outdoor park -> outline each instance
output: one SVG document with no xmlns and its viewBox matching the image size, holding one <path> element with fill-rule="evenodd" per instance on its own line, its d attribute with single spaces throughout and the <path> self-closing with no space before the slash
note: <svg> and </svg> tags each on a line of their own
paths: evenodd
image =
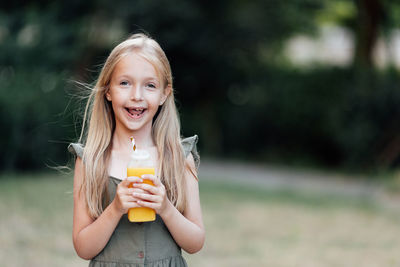
<svg viewBox="0 0 400 267">
<path fill-rule="evenodd" d="M 183 136 L 199 135 L 198 149 L 200 153 L 199 184 L 206 239 L 203 249 L 195 254 L 183 253 L 189 266 L 328 266 L 400 266 L 400 91 L 400 2 L 387 0 L 225 1 L 104 1 L 12 1 L 0 4 L 0 124 L 1 128 L 0 193 L 0 266 L 87 266 L 89 262 L 78 257 L 72 244 L 73 178 L 74 157 L 67 151 L 68 143 L 78 141 L 88 85 L 93 85 L 106 58 L 113 47 L 133 33 L 146 32 L 160 43 L 171 64 L 177 105 L 180 115 Z"/>
</svg>

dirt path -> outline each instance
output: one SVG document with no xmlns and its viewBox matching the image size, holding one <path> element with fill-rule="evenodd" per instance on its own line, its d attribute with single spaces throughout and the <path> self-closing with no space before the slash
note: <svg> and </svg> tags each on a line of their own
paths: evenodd
<svg viewBox="0 0 400 267">
<path fill-rule="evenodd" d="M 319 171 L 287 169 L 270 166 L 236 162 L 209 160 L 206 159 L 201 162 L 199 171 L 200 179 L 206 181 L 213 180 L 228 181 L 239 184 L 247 184 L 265 188 L 269 190 L 291 190 L 302 193 L 311 194 L 318 194 L 348 197 L 361 197 L 372 200 L 389 208 L 400 209 L 400 199 L 398 195 L 389 194 L 382 184 L 362 176 L 357 177 L 340 174 L 319 172 Z"/>
</svg>

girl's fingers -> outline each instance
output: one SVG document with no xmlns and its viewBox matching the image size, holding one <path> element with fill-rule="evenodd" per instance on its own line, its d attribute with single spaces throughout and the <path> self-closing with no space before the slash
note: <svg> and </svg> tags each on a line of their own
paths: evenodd
<svg viewBox="0 0 400 267">
<path fill-rule="evenodd" d="M 159 203 L 150 202 L 138 200 L 137 203 L 140 207 L 145 207 L 150 208 L 156 210 L 157 210 L 158 206 L 159 208 Z"/>
<path fill-rule="evenodd" d="M 140 205 L 136 202 L 128 202 L 130 203 L 126 203 L 125 208 L 128 209 L 132 208 L 143 207 Z"/>
<path fill-rule="evenodd" d="M 131 193 L 146 193 L 146 191 L 142 189 L 138 188 L 134 187 L 136 188 L 130 188 L 133 190 L 129 193 L 133 194 Z"/>
<path fill-rule="evenodd" d="M 132 195 L 132 193 L 134 193 L 136 189 L 133 188 L 121 187 L 119 189 L 118 187 L 116 194 L 117 192 L 117 195 L 121 197 L 123 196 Z"/>
<path fill-rule="evenodd" d="M 142 183 L 143 181 L 143 179 L 139 177 L 131 176 L 123 180 L 120 184 L 124 187 L 128 187 L 130 185 L 128 184 L 135 183 Z"/>
<path fill-rule="evenodd" d="M 157 187 L 150 185 L 142 183 L 140 184 L 134 184 L 133 187 L 136 188 L 137 188 L 147 191 L 152 194 L 158 194 L 158 192 L 159 192 Z"/>
<path fill-rule="evenodd" d="M 156 187 L 161 185 L 161 181 L 159 180 L 157 176 L 149 174 L 145 174 L 141 176 L 141 178 L 149 180 L 151 180 Z"/>
<path fill-rule="evenodd" d="M 121 202 L 125 203 L 134 202 L 135 202 L 139 199 L 136 197 L 131 194 L 132 195 L 128 195 L 121 197 Z"/>
<path fill-rule="evenodd" d="M 126 179 L 122 180 L 119 185 L 120 186 L 125 187 L 129 187 L 127 186 L 131 183 L 128 179 L 127 177 Z"/>
<path fill-rule="evenodd" d="M 125 212 L 126 213 L 131 208 L 141 207 L 140 203 L 139 205 L 138 203 L 138 199 L 137 197 L 129 196 L 123 196 L 125 197 L 121 198 L 121 204 L 122 208 Z"/>
<path fill-rule="evenodd" d="M 140 198 L 136 201 L 140 201 L 139 199 L 148 201 L 153 202 L 160 202 L 159 196 L 155 195 L 148 194 L 142 193 L 133 193 L 133 196 L 137 198 Z"/>
<path fill-rule="evenodd" d="M 138 200 L 133 194 L 136 192 L 140 193 L 144 192 L 143 190 L 131 188 L 127 188 L 125 189 L 121 189 L 119 193 L 118 194 L 119 199 L 122 204 L 124 203 L 135 202 Z M 140 190 L 139 192 L 137 191 Z"/>
</svg>

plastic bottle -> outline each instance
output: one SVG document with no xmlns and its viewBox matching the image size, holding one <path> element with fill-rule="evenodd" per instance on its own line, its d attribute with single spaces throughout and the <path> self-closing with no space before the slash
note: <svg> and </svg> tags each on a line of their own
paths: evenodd
<svg viewBox="0 0 400 267">
<path fill-rule="evenodd" d="M 145 150 L 136 149 L 135 142 L 133 138 L 131 138 L 133 149 L 129 163 L 127 169 L 127 177 L 133 176 L 140 177 L 145 174 L 150 174 L 154 175 L 155 171 L 154 164 L 149 153 Z M 128 217 L 129 221 L 134 222 L 143 222 L 154 221 L 156 217 L 156 213 L 153 209 L 145 207 L 139 207 L 135 208 L 128 209 Z M 154 186 L 153 182 L 147 179 L 143 179 L 143 183 L 149 184 Z M 128 187 L 132 187 L 131 183 Z"/>
</svg>

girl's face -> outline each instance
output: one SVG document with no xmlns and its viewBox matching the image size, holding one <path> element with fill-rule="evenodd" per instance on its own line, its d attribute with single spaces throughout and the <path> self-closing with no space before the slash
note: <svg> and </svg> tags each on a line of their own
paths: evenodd
<svg viewBox="0 0 400 267">
<path fill-rule="evenodd" d="M 122 127 L 131 132 L 143 129 L 151 129 L 152 124 L 152 120 L 160 105 L 162 105 L 170 91 L 168 87 L 164 89 L 156 70 L 150 62 L 133 52 L 122 58 L 117 64 L 113 72 L 110 83 L 110 88 L 106 94 L 107 100 L 111 101 L 116 121 L 116 128 Z"/>
</svg>

